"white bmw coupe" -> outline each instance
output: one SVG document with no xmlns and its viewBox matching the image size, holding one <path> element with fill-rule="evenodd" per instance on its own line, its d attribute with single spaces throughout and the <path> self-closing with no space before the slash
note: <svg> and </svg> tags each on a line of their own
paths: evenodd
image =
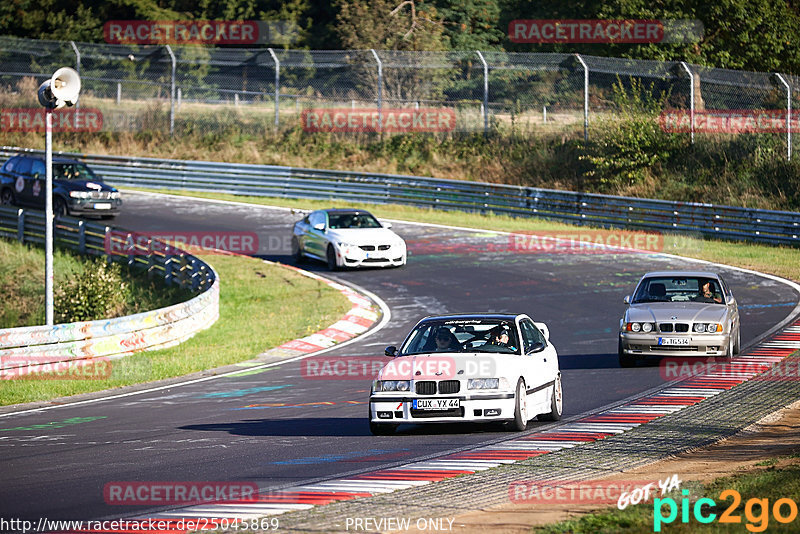
<svg viewBox="0 0 800 534">
<path fill-rule="evenodd" d="M 364 210 L 344 209 L 325 209 L 312 212 L 295 224 L 291 243 L 293 256 L 298 263 L 309 257 L 326 262 L 331 270 L 347 267 L 399 267 L 405 265 L 407 258 L 407 250 L 405 241 L 390 229 L 391 223 L 381 224 L 372 214 Z"/>
<path fill-rule="evenodd" d="M 550 341 L 548 328 L 542 323 L 537 323 L 525 314 L 472 314 L 427 317 L 418 323 L 404 341 L 399 350 L 395 346 L 386 347 L 385 355 L 394 358 L 382 368 L 373 384 L 369 401 L 370 430 L 375 434 L 389 434 L 400 424 L 471 422 L 475 423 L 502 422 L 512 430 L 524 430 L 531 419 L 538 416 L 540 420 L 559 420 L 562 413 L 562 388 L 557 351 Z"/>
</svg>

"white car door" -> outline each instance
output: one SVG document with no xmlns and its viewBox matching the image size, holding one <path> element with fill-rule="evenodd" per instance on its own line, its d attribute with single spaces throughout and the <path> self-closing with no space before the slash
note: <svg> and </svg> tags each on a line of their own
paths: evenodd
<svg viewBox="0 0 800 534">
<path fill-rule="evenodd" d="M 537 406 L 539 412 L 549 406 L 550 385 L 555 376 L 553 372 L 553 366 L 557 364 L 552 350 L 544 336 L 534 325 L 530 319 L 521 319 L 520 326 L 522 334 L 525 365 L 529 372 L 526 383 L 529 394 L 529 403 Z"/>
</svg>

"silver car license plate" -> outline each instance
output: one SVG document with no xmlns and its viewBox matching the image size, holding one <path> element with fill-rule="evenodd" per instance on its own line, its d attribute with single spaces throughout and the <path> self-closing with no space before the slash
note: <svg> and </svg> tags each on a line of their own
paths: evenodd
<svg viewBox="0 0 800 534">
<path fill-rule="evenodd" d="M 689 345 L 689 338 L 659 338 L 658 344 L 664 346 L 674 346 Z"/>
</svg>

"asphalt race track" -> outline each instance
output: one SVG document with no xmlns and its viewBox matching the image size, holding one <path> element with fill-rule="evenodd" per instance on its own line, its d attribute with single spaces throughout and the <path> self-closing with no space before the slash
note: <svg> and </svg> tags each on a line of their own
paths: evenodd
<svg viewBox="0 0 800 534">
<path fill-rule="evenodd" d="M 229 377 L 118 398 L 0 417 L 0 465 L 4 482 L 0 487 L 0 516 L 27 519 L 90 519 L 115 518 L 159 511 L 159 507 L 110 506 L 104 502 L 105 484 L 120 481 L 221 481 L 254 482 L 263 490 L 390 466 L 516 435 L 493 426 L 403 426 L 395 436 L 375 437 L 368 432 L 366 416 L 370 379 L 311 380 L 303 376 L 299 361 L 244 376 Z M 326 354 L 333 356 L 370 356 L 384 361 L 383 346 L 399 343 L 416 321 L 427 314 L 470 311 L 525 312 L 549 325 L 563 374 L 565 417 L 587 412 L 663 384 L 657 364 L 622 370 L 617 363 L 617 330 L 625 296 L 646 270 L 705 268 L 697 263 L 661 255 L 625 253 L 611 254 L 535 253 L 510 247 L 508 235 L 399 223 L 393 228 L 407 240 L 412 255 L 403 269 L 346 271 L 329 274 L 332 278 L 370 290 L 391 309 L 391 321 L 378 333 Z M 255 232 L 259 237 L 259 256 L 290 264 L 289 239 L 292 224 L 301 216 L 282 210 L 172 197 L 126 193 L 123 212 L 114 224 L 138 232 Z M 720 269 L 738 298 L 742 319 L 742 346 L 747 346 L 793 312 L 800 296 L 784 283 L 732 269 Z M 311 262 L 303 267 L 328 275 L 324 265 Z M 533 421 L 530 430 L 546 424 Z"/>
</svg>

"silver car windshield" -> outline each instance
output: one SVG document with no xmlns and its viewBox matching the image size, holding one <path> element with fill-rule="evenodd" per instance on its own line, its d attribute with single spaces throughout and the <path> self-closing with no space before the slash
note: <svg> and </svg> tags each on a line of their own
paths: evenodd
<svg viewBox="0 0 800 534">
<path fill-rule="evenodd" d="M 693 277 L 648 277 L 641 282 L 634 296 L 633 303 L 670 302 L 697 302 L 722 304 L 724 301 L 719 283 L 715 278 Z"/>
<path fill-rule="evenodd" d="M 519 346 L 514 321 L 470 319 L 468 320 L 454 320 L 428 321 L 417 326 L 411 334 L 401 349 L 401 354 L 406 355 L 439 352 L 485 352 L 514 354 L 519 352 Z"/>
</svg>

